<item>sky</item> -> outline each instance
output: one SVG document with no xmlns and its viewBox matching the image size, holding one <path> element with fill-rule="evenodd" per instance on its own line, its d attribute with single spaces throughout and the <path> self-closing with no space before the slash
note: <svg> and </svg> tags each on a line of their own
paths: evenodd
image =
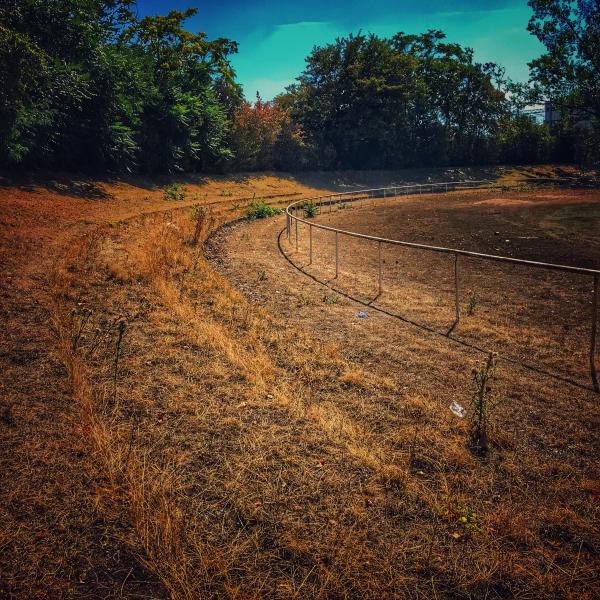
<svg viewBox="0 0 600 600">
<path fill-rule="evenodd" d="M 472 48 L 476 62 L 495 62 L 505 67 L 507 75 L 516 81 L 526 81 L 528 77 L 527 63 L 542 53 L 543 47 L 526 29 L 531 12 L 525 0 L 419 0 L 415 1 L 395 0 L 256 0 L 252 1 L 236 0 L 137 0 L 138 15 L 164 14 L 175 9 L 198 8 L 198 14 L 186 22 L 186 28 L 193 32 L 204 31 L 209 38 L 226 37 L 239 42 L 239 54 L 232 56 L 232 62 L 247 99 L 253 99 L 258 91 L 264 100 L 269 100 L 286 89 L 304 69 L 305 59 L 315 45 L 324 45 L 350 33 L 371 32 L 386 38 L 400 31 L 411 34 L 424 32 L 430 29 L 440 29 L 446 33 L 448 41 Z"/>
</svg>

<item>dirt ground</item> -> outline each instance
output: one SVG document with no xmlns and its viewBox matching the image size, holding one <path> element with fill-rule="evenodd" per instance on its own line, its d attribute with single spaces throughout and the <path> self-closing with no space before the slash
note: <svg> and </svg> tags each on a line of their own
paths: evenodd
<svg viewBox="0 0 600 600">
<path fill-rule="evenodd" d="M 326 208 L 317 222 L 347 230 L 387 238 L 543 262 L 597 269 L 600 263 L 600 196 L 597 190 L 562 190 L 455 193 L 441 199 L 426 195 L 392 201 L 365 201 L 331 213 Z M 589 360 L 593 277 L 498 263 L 466 257 L 459 257 L 459 298 L 463 319 L 459 326 L 452 329 L 452 338 L 499 353 L 520 363 L 566 377 L 578 384 L 589 385 Z M 291 249 L 284 235 L 282 246 L 290 260 L 316 278 L 363 302 L 445 335 L 455 322 L 454 256 L 388 245 L 382 247 L 382 271 L 385 293 L 378 295 L 378 245 L 349 237 L 340 237 L 340 274 L 337 281 L 332 280 L 335 270 L 335 234 L 315 228 L 313 232 L 313 263 L 308 265 L 308 233 L 305 226 L 300 225 L 298 253 L 293 236 Z"/>
<path fill-rule="evenodd" d="M 342 291 L 371 302 L 374 278 L 354 277 L 374 258 L 361 249 L 344 248 L 339 293 L 295 270 L 277 247 L 282 218 L 222 228 L 209 242 L 210 262 L 191 240 L 197 232 L 200 242 L 220 225 L 243 216 L 254 197 L 282 205 L 315 192 L 433 180 L 492 177 L 508 182 L 590 175 L 569 167 L 508 169 L 281 175 L 249 175 L 187 179 L 184 202 L 165 200 L 166 181 L 97 181 L 85 178 L 40 176 L 0 182 L 1 315 L 5 334 L 0 343 L 0 597 L 15 598 L 556 598 L 593 598 L 598 592 L 598 397 L 589 390 L 579 342 L 585 333 L 586 283 L 573 282 L 566 292 L 574 318 L 572 340 L 557 348 L 545 322 L 532 318 L 545 295 L 538 292 L 517 313 L 528 320 L 529 360 L 550 374 L 523 368 L 513 325 L 493 316 L 500 311 L 494 280 L 466 273 L 462 303 L 473 288 L 478 296 L 473 315 L 465 318 L 451 340 L 441 335 L 448 322 L 452 279 L 446 265 L 387 256 L 381 308 L 412 318 L 433 333 L 343 296 Z M 448 206 L 389 205 L 377 228 L 385 235 L 388 221 L 422 220 L 401 233 L 430 236 L 438 218 L 471 221 L 468 210 L 486 223 L 483 228 L 456 227 L 468 246 L 474 238 L 493 247 L 516 219 L 518 197 L 500 195 L 472 210 L 472 198 L 453 198 Z M 599 254 L 590 219 L 596 219 L 594 191 L 584 191 L 585 201 L 546 206 L 535 225 L 529 215 L 512 233 L 553 232 L 547 250 L 593 264 Z M 485 461 L 468 451 L 468 425 L 447 410 L 452 399 L 467 405 L 472 391 L 471 368 L 482 359 L 471 340 L 495 344 L 502 353 L 494 389 L 493 449 Z M 331 277 L 327 240 L 315 238 L 314 277 Z M 353 226 L 375 216 L 367 207 L 340 211 L 334 218 Z M 522 286 L 504 297 L 515 302 L 531 283 L 522 275 L 502 286 Z M 298 253 L 281 241 L 287 256 L 301 267 L 307 262 L 303 236 Z M 549 298 L 564 298 L 554 282 L 535 279 Z M 527 240 L 507 246 L 525 252 Z M 368 310 L 369 319 L 357 319 L 357 310 Z"/>
</svg>

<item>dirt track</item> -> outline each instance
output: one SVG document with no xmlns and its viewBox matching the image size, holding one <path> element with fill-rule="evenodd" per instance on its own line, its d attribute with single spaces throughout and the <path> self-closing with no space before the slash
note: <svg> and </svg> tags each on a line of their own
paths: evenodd
<svg viewBox="0 0 600 600">
<path fill-rule="evenodd" d="M 299 251 L 283 236 L 283 218 L 232 227 L 214 241 L 218 266 L 252 302 L 316 337 L 324 347 L 334 342 L 348 360 L 361 365 L 377 378 L 391 380 L 400 392 L 397 406 L 387 400 L 361 407 L 360 418 L 383 444 L 394 439 L 394 422 L 400 429 L 405 398 L 421 398 L 449 428 L 455 418 L 447 408 L 454 399 L 467 405 L 472 388 L 471 370 L 484 355 L 477 348 L 500 349 L 494 416 L 497 452 L 486 470 L 486 483 L 462 480 L 463 492 L 482 508 L 492 499 L 496 516 L 504 512 L 502 497 L 514 507 L 520 524 L 545 519 L 557 505 L 572 515 L 587 513 L 590 523 L 597 520 L 595 500 L 579 496 L 577 491 L 598 477 L 598 396 L 591 391 L 586 351 L 589 343 L 590 281 L 492 266 L 482 275 L 478 265 L 463 265 L 464 290 L 476 289 L 478 299 L 472 315 L 464 317 L 452 340 L 443 335 L 454 318 L 452 264 L 439 256 L 408 251 L 392 254 L 385 250 L 383 297 L 373 300 L 377 292 L 376 248 L 364 249 L 364 242 L 341 241 L 341 275 L 334 281 L 334 248 L 331 234 L 314 233 L 313 265 L 308 265 L 308 234 L 301 229 Z M 595 220 L 585 226 L 580 246 L 562 229 L 547 230 L 545 224 L 566 206 L 552 198 L 536 199 L 534 208 L 517 198 L 483 198 L 471 195 L 451 197 L 441 202 L 425 198 L 400 200 L 373 212 L 369 205 L 319 217 L 319 221 L 346 229 L 388 237 L 574 264 L 597 265 L 600 254 Z M 428 440 L 419 434 L 419 465 L 423 478 L 440 467 L 436 434 L 430 430 Z M 565 192 L 584 212 L 596 210 L 600 196 L 597 192 Z M 519 539 L 514 522 L 500 526 L 510 540 Z M 411 319 L 412 324 L 390 315 L 386 311 Z M 367 311 L 369 318 L 358 318 L 358 311 Z M 465 312 L 466 292 L 460 298 Z M 515 361 L 502 360 L 503 352 Z"/>
<path fill-rule="evenodd" d="M 596 191 L 560 191 L 452 194 L 442 198 L 425 196 L 361 203 L 346 210 L 326 211 L 315 222 L 343 229 L 387 238 L 533 260 L 593 268 L 600 266 L 600 194 Z M 584 386 L 589 384 L 589 356 L 592 278 L 461 257 L 459 268 L 461 324 L 452 331 L 452 337 L 471 346 L 497 351 L 521 364 L 537 368 Z M 384 293 L 378 297 L 377 244 L 344 236 L 340 237 L 340 277 L 335 281 L 334 234 L 313 229 L 313 263 L 308 265 L 308 231 L 300 224 L 298 252 L 293 231 L 290 245 L 285 235 L 280 238 L 281 250 L 293 264 L 314 278 L 366 304 L 441 334 L 446 334 L 455 321 L 454 256 L 386 245 L 382 247 Z M 232 239 L 230 255 L 244 261 L 243 271 L 250 273 L 268 267 L 273 257 L 277 222 L 244 229 L 243 240 Z M 294 298 L 308 283 L 297 278 L 278 252 L 276 263 L 282 271 L 267 278 L 281 286 L 277 297 Z M 258 238 L 260 246 L 253 245 Z"/>
</svg>

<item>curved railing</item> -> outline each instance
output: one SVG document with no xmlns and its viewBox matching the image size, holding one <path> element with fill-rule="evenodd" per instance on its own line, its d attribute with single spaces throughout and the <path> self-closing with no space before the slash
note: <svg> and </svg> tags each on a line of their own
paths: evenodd
<svg viewBox="0 0 600 600">
<path fill-rule="evenodd" d="M 455 307 L 455 320 L 449 331 L 450 333 L 460 322 L 459 286 L 459 256 L 463 256 L 492 261 L 572 273 L 589 276 L 593 278 L 591 324 L 589 357 L 591 378 L 594 391 L 600 391 L 595 360 L 598 327 L 597 322 L 600 270 L 500 256 L 458 249 L 423 244 L 368 235 L 324 225 L 307 218 L 301 218 L 297 213 L 306 211 L 307 206 L 312 206 L 315 213 L 332 212 L 334 208 L 341 204 L 371 201 L 374 208 L 378 199 L 390 199 L 398 196 L 438 192 L 443 193 L 469 189 L 488 190 L 506 188 L 490 181 L 463 181 L 388 187 L 330 194 L 297 200 L 286 207 L 286 230 L 288 241 L 292 244 L 292 229 L 295 229 L 295 243 L 297 251 L 299 238 L 298 223 L 308 226 L 309 236 L 309 265 L 312 264 L 313 255 L 312 232 L 313 228 L 329 231 L 335 234 L 335 279 L 339 274 L 339 235 L 363 239 L 378 244 L 378 276 L 379 296 L 383 291 L 382 246 L 387 244 L 434 252 L 454 255 Z"/>
</svg>

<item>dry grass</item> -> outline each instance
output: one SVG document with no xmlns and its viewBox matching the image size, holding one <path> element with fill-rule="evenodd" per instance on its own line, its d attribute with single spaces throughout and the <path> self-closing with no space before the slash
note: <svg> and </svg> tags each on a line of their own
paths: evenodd
<svg viewBox="0 0 600 600">
<path fill-rule="evenodd" d="M 11 578 L 3 585 L 7 595 L 50 597 L 71 596 L 282 598 L 482 597 L 590 598 L 598 591 L 596 509 L 590 502 L 598 475 L 593 468 L 593 426 L 576 422 L 560 429 L 564 406 L 557 404 L 555 416 L 540 409 L 540 393 L 556 389 L 535 381 L 512 388 L 501 380 L 500 394 L 531 394 L 521 410 L 540 410 L 538 429 L 518 436 L 503 413 L 492 459 L 482 463 L 466 449 L 467 424 L 448 415 L 448 397 L 468 392 L 468 385 L 451 379 L 459 364 L 468 370 L 472 356 L 430 345 L 421 335 L 393 332 L 404 348 L 380 347 L 401 357 L 401 365 L 363 351 L 360 329 L 347 327 L 341 311 L 355 310 L 344 297 L 335 303 L 322 302 L 323 290 L 306 288 L 312 302 L 298 302 L 299 284 L 291 288 L 273 260 L 276 250 L 272 237 L 236 239 L 242 253 L 250 245 L 271 244 L 244 274 L 248 296 L 239 293 L 206 259 L 201 242 L 223 222 L 244 212 L 228 191 L 241 188 L 216 181 L 214 206 L 194 222 L 187 208 L 131 217 L 154 207 L 144 199 L 98 210 L 94 220 L 108 224 L 69 231 L 57 244 L 43 288 L 52 331 L 38 343 L 52 347 L 66 369 L 72 402 L 47 423 L 59 454 L 72 442 L 79 454 L 68 462 L 65 486 L 80 473 L 80 499 L 65 497 L 65 522 L 78 510 L 87 510 L 100 527 L 80 520 L 87 545 L 72 549 L 89 564 L 84 583 L 69 582 L 70 555 L 51 574 L 41 564 L 27 569 L 6 558 Z M 0 546 L 14 549 L 30 532 L 5 528 L 13 514 L 2 512 Z M 25 497 L 26 483 L 15 476 L 6 507 Z M 561 435 L 569 437 L 569 449 L 559 448 L 564 461 L 549 460 Z M 554 497 L 540 504 L 539 492 L 546 489 L 553 480 Z M 35 456 L 48 457 L 37 428 Z M 112 564 L 95 550 L 101 545 L 117 557 Z M 30 544 L 27 565 L 43 550 Z M 40 246 L 28 236 L 23 243 L 28 253 Z M 103 571 L 120 573 L 101 587 Z M 23 583 L 23 573 L 37 574 L 35 585 Z M 55 502 L 38 493 L 52 515 Z M 58 532 L 52 548 L 71 538 Z M 583 409 L 592 405 L 587 398 L 575 399 Z M 50 467 L 56 478 L 60 462 L 57 457 Z M 190 203 L 211 204 L 214 200 L 193 198 Z M 17 413 L 19 432 L 27 416 Z"/>
</svg>

